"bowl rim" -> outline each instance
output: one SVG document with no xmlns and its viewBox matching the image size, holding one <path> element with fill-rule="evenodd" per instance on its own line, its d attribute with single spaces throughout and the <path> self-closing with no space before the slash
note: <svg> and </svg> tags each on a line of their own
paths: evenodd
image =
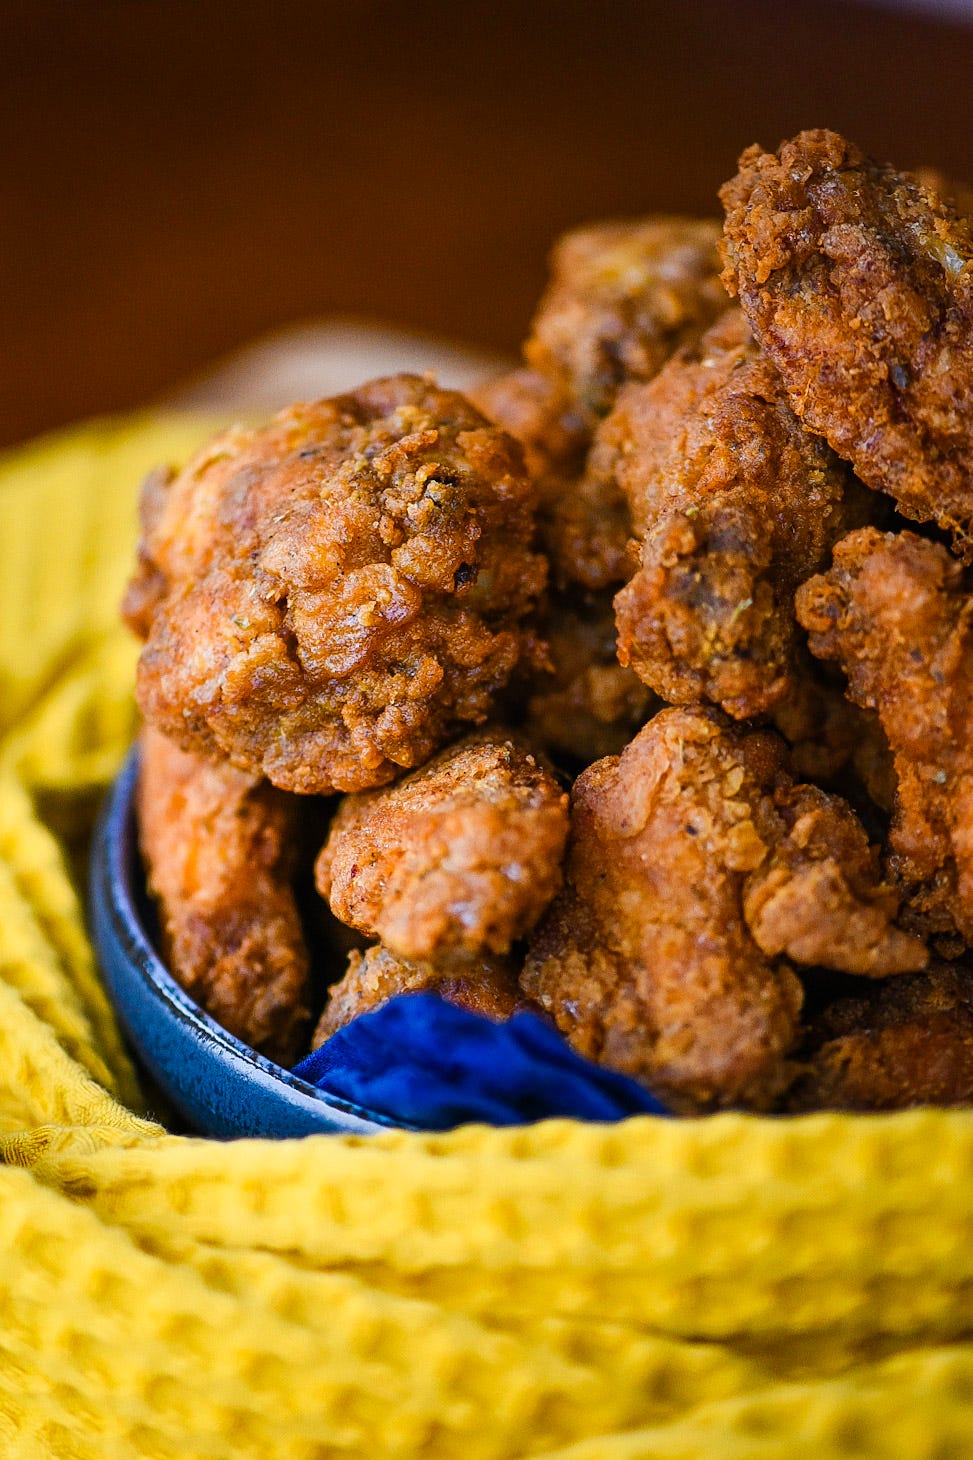
<svg viewBox="0 0 973 1460">
<path fill-rule="evenodd" d="M 333 1133 L 370 1134 L 391 1130 L 417 1130 L 414 1126 L 321 1090 L 253 1049 L 214 1020 L 177 982 L 154 947 L 137 906 L 137 881 L 141 878 L 134 801 L 141 759 L 137 743 L 129 752 L 106 797 L 93 838 L 91 850 L 92 902 L 100 901 L 128 963 L 149 990 L 178 1022 L 204 1035 L 207 1054 L 212 1046 L 240 1073 L 257 1082 L 267 1093 L 278 1094 L 280 1085 L 287 1089 L 287 1104 L 304 1110 L 307 1114 L 326 1117 L 330 1111 L 340 1118 L 331 1127 Z M 113 1006 L 138 1057 L 141 1044 L 120 1008 L 109 978 L 109 992 Z"/>
</svg>

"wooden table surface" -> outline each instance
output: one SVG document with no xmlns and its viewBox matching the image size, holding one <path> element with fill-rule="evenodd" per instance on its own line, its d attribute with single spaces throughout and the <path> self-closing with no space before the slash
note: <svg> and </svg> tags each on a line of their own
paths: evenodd
<svg viewBox="0 0 973 1460">
<path fill-rule="evenodd" d="M 877 156 L 905 165 L 928 161 L 973 178 L 973 27 L 869 5 L 758 0 L 680 5 L 671 0 L 548 0 L 506 7 L 488 0 L 274 0 L 273 4 L 207 0 L 0 0 L 0 441 L 9 443 L 84 414 L 142 403 L 254 333 L 313 314 L 358 314 L 507 349 L 521 339 L 542 280 L 546 249 L 556 232 L 585 218 L 660 210 L 714 212 L 716 189 L 751 140 L 773 145 L 803 126 L 836 126 Z"/>
</svg>

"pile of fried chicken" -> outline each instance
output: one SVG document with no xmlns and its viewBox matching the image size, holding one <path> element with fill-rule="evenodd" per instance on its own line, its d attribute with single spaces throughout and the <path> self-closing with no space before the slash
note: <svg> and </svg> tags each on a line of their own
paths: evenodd
<svg viewBox="0 0 973 1460">
<path fill-rule="evenodd" d="M 905 174 L 874 162 L 834 132 L 805 131 L 773 153 L 751 146 L 721 193 L 725 222 L 668 218 L 582 228 L 559 242 L 520 368 L 465 397 L 415 375 L 376 380 L 345 396 L 291 407 L 265 428 L 224 433 L 178 473 L 158 471 L 143 486 L 140 558 L 123 611 L 144 642 L 136 692 L 145 721 L 138 802 L 141 843 L 166 958 L 184 987 L 229 1030 L 285 1065 L 395 994 L 423 989 L 500 1020 L 525 1007 L 544 1012 L 581 1054 L 634 1077 L 676 1112 L 870 1110 L 973 1101 L 973 604 L 965 568 L 973 554 L 973 197 L 931 170 Z"/>
</svg>

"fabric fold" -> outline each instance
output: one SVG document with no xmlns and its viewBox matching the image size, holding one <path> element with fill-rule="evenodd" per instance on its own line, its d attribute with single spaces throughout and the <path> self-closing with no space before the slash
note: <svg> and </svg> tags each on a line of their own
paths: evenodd
<svg viewBox="0 0 973 1460">
<path fill-rule="evenodd" d="M 161 458 L 180 459 L 204 431 L 197 422 L 144 418 L 81 428 L 0 460 L 0 1155 L 0 1448 L 14 1456 L 83 1460 L 374 1457 L 580 1460 L 911 1457 L 930 1460 L 966 1453 L 973 1423 L 973 1112 L 763 1119 L 733 1114 L 682 1122 L 645 1113 L 611 1124 L 563 1118 L 510 1128 L 468 1123 L 446 1133 L 220 1142 L 169 1134 L 140 1115 L 135 1081 L 94 965 L 71 872 L 50 827 L 69 831 L 78 850 L 95 791 L 113 771 L 132 722 L 123 684 L 124 640 L 112 617 L 131 548 L 138 477 Z"/>
<path fill-rule="evenodd" d="M 475 1121 L 499 1127 L 558 1117 L 609 1122 L 644 1113 L 665 1114 L 665 1107 L 635 1082 L 576 1055 L 557 1031 L 535 1014 L 523 1011 L 502 1024 L 455 1006 L 431 993 L 404 994 L 351 1021 L 295 1067 L 294 1073 L 321 1090 L 421 1130 L 446 1130 Z"/>
</svg>

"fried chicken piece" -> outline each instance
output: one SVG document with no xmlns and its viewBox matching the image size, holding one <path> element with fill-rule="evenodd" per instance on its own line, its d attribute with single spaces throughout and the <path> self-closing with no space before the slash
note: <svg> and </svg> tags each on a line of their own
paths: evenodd
<svg viewBox="0 0 973 1460">
<path fill-rule="evenodd" d="M 352 1019 L 401 993 L 429 990 L 455 1004 L 496 1019 L 505 1019 L 525 1003 L 508 950 L 536 921 L 558 889 L 567 830 L 567 798 L 545 767 L 518 739 L 484 734 L 468 737 L 392 787 L 349 796 L 341 803 L 316 869 L 317 885 L 340 920 L 384 941 L 350 957 L 345 977 L 333 987 L 313 1038 L 315 1048 Z"/>
<path fill-rule="evenodd" d="M 173 976 L 200 1005 L 230 1032 L 277 1062 L 288 1066 L 300 1055 L 309 1019 L 308 959 L 292 885 L 299 842 L 300 803 L 252 775 L 184 752 L 157 731 L 147 727 L 141 738 L 141 765 L 137 799 L 139 835 L 149 889 L 158 901 L 163 956 Z"/>
<path fill-rule="evenodd" d="M 624 498 L 610 479 L 599 479 L 586 473 L 576 479 L 561 483 L 558 494 L 543 493 L 539 513 L 539 530 L 542 543 L 549 557 L 555 582 L 562 591 L 576 586 L 593 593 L 616 587 L 629 579 L 635 565 L 630 549 L 631 526 L 628 508 Z"/>
<path fill-rule="evenodd" d="M 900 900 L 891 885 L 882 882 L 878 849 L 870 845 L 861 823 L 847 802 L 812 785 L 778 786 L 772 804 L 780 825 L 768 856 L 746 881 L 743 897 L 744 919 L 761 952 L 771 957 L 785 953 L 800 965 L 829 967 L 854 974 L 881 978 L 924 967 L 928 957 L 920 940 L 894 926 Z"/>
<path fill-rule="evenodd" d="M 234 430 L 216 439 L 162 490 L 152 484 L 138 575 L 128 598 L 130 621 L 148 635 L 138 670 L 138 700 L 146 718 L 188 750 L 231 762 L 283 788 L 308 793 L 361 789 L 390 781 L 402 768 L 419 765 L 458 730 L 484 721 L 516 665 L 537 650 L 526 618 L 544 585 L 546 565 L 532 550 L 533 494 L 517 443 L 489 423 L 462 397 L 412 375 L 372 382 L 349 395 L 288 409 L 259 431 Z"/>
<path fill-rule="evenodd" d="M 518 986 L 515 967 L 508 958 L 483 954 L 473 959 L 445 958 L 433 962 L 401 960 L 381 943 L 361 952 L 352 952 L 344 978 L 329 990 L 327 1003 L 314 1032 L 311 1048 L 316 1050 L 333 1034 L 360 1015 L 378 1008 L 399 994 L 419 992 L 435 993 L 448 1002 L 499 1022 L 505 1021 L 527 1004 Z"/>
<path fill-rule="evenodd" d="M 731 309 L 699 342 L 679 352 L 649 384 L 625 386 L 597 438 L 588 474 L 614 477 L 629 503 L 636 532 L 642 535 L 639 570 L 615 598 L 619 657 L 669 703 L 690 704 L 706 699 L 739 720 L 764 714 L 795 691 L 794 588 L 826 563 L 833 542 L 864 518 L 870 494 L 855 486 L 847 469 L 821 440 L 806 433 L 790 408 L 779 375 L 754 346 L 742 312 Z"/>
<path fill-rule="evenodd" d="M 591 433 L 565 389 L 538 372 L 523 368 L 481 386 L 470 396 L 487 417 L 520 441 L 538 492 L 538 537 L 551 563 L 555 580 L 562 589 L 578 585 L 593 592 L 626 581 L 633 566 L 627 550 L 631 529 L 627 504 L 613 481 L 582 474 Z"/>
<path fill-rule="evenodd" d="M 747 873 L 761 864 L 768 851 L 753 822 L 750 800 L 761 795 L 781 768 L 780 746 L 768 735 L 730 739 L 716 718 L 703 711 L 663 710 L 618 757 L 604 760 L 586 770 L 574 785 L 566 885 L 532 939 L 520 986 L 552 1015 L 578 1052 L 640 1079 L 676 1109 L 688 1111 L 738 1103 L 767 1106 L 785 1083 L 785 1056 L 795 1038 L 802 991 L 787 965 L 774 968 L 763 958 L 742 920 L 741 889 Z"/>
<path fill-rule="evenodd" d="M 850 781 L 861 786 L 874 806 L 887 813 L 891 810 L 896 784 L 892 754 L 877 714 L 856 705 L 844 695 L 843 688 L 826 677 L 824 666 L 814 659 L 802 643 L 796 648 L 791 667 L 792 689 L 770 711 L 770 722 L 789 744 L 791 766 L 797 778 L 840 790 Z"/>
<path fill-rule="evenodd" d="M 634 222 L 593 225 L 566 234 L 556 245 L 551 258 L 551 278 L 535 316 L 525 352 L 529 367 L 480 388 L 475 398 L 486 415 L 521 440 L 540 492 L 539 534 L 559 586 L 597 591 L 625 581 L 633 568 L 626 549 L 630 531 L 626 503 L 612 481 L 582 474 L 583 458 L 598 420 L 609 411 L 623 381 L 650 379 L 679 344 L 699 336 L 728 303 L 719 280 L 718 225 L 715 221 L 659 217 Z"/>
<path fill-rule="evenodd" d="M 754 145 L 742 154 L 739 173 L 720 192 L 726 211 L 724 284 L 739 297 L 760 346 L 782 374 L 793 408 L 808 428 L 823 435 L 868 486 L 892 495 L 904 516 L 949 528 L 965 556 L 973 556 L 968 537 L 973 510 L 973 416 L 968 405 L 973 384 L 973 235 L 970 224 L 913 176 L 876 164 L 834 132 L 805 131 L 770 155 Z"/>
<path fill-rule="evenodd" d="M 571 479 L 553 479 L 541 484 L 538 518 L 540 540 L 549 559 L 555 584 L 562 592 L 577 588 L 595 593 L 614 588 L 628 580 L 635 566 L 630 550 L 631 526 L 627 504 L 612 480 L 595 478 L 586 473 Z"/>
<path fill-rule="evenodd" d="M 525 349 L 526 360 L 538 372 L 559 384 L 590 430 L 611 407 L 618 387 L 626 380 L 649 380 L 678 346 L 699 336 L 727 305 L 719 277 L 719 226 L 717 221 L 655 216 L 644 220 L 587 226 L 563 235 L 552 252 L 550 281 L 538 308 Z"/>
<path fill-rule="evenodd" d="M 521 443 L 528 471 L 533 478 L 542 483 L 549 477 L 569 479 L 580 473 L 591 436 L 570 398 L 555 381 L 535 370 L 523 367 L 482 382 L 468 392 L 468 398 L 486 418 L 512 435 Z"/>
<path fill-rule="evenodd" d="M 973 973 L 965 967 L 939 964 L 920 974 L 867 985 L 860 996 L 835 1001 L 813 1024 L 809 1038 L 812 1048 L 806 1069 L 788 1095 L 787 1108 L 792 1111 L 827 1109 L 864 1111 L 901 1109 L 921 1105 L 953 1106 L 973 1103 Z"/>
<path fill-rule="evenodd" d="M 912 174 L 926 191 L 932 193 L 942 200 L 960 216 L 968 220 L 973 219 L 973 185 L 947 176 L 935 167 L 923 166 L 912 170 Z"/>
<path fill-rule="evenodd" d="M 538 632 L 546 643 L 551 670 L 535 672 L 522 688 L 527 709 L 522 731 L 530 741 L 557 759 L 566 757 L 584 767 L 609 754 L 618 754 L 659 705 L 655 696 L 631 669 L 623 668 L 617 661 L 615 625 L 611 594 L 551 595 L 538 618 Z"/>
<path fill-rule="evenodd" d="M 790 1080 L 786 1056 L 796 1038 L 802 995 L 799 982 L 786 960 L 812 953 L 839 968 L 852 964 L 874 975 L 923 966 L 926 954 L 918 940 L 904 937 L 891 923 L 895 900 L 878 881 L 845 803 L 809 787 L 795 787 L 786 769 L 785 746 L 772 732 L 742 733 L 716 712 L 699 708 L 661 710 L 621 754 L 590 767 L 575 783 L 565 886 L 532 938 L 520 986 L 551 1014 L 579 1052 L 638 1078 L 679 1111 L 728 1106 L 767 1108 Z M 855 941 L 861 927 L 867 928 L 867 953 Z M 812 900 L 820 889 L 828 894 L 824 906 Z"/>
<path fill-rule="evenodd" d="M 385 943 L 393 954 L 405 960 L 439 960 L 445 957 L 503 954 L 534 925 L 562 883 L 561 865 L 568 829 L 568 798 L 546 766 L 517 738 L 488 731 L 460 741 L 393 786 L 348 797 L 339 808 L 316 866 L 316 885 L 340 920 Z"/>
<path fill-rule="evenodd" d="M 835 548 L 833 569 L 805 584 L 797 594 L 797 616 L 809 633 L 810 650 L 820 658 L 837 661 L 848 676 L 849 693 L 856 703 L 877 712 L 893 753 L 897 780 L 890 835 L 889 869 L 907 898 L 904 922 L 928 936 L 944 935 L 973 943 L 973 606 L 961 567 L 943 547 L 909 532 L 894 534 L 865 529 L 852 533 Z"/>
<path fill-rule="evenodd" d="M 151 546 L 156 535 L 161 529 L 167 506 L 169 491 L 177 475 L 174 469 L 168 466 L 161 466 L 148 473 L 141 485 L 138 507 L 140 530 L 136 570 L 127 586 L 122 607 L 122 616 L 135 634 L 144 641 L 148 636 L 154 619 L 165 599 L 168 587 L 167 578 L 156 560 Z"/>
</svg>

